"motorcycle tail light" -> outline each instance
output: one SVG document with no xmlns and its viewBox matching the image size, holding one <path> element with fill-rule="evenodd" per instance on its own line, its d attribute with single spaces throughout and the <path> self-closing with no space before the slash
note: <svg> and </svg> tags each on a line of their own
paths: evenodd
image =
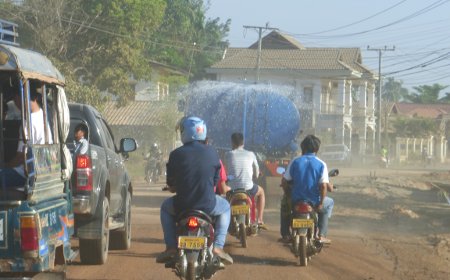
<svg viewBox="0 0 450 280">
<path fill-rule="evenodd" d="M 198 228 L 199 227 L 199 223 L 197 218 L 195 217 L 189 217 L 188 221 L 187 222 L 187 226 L 189 230 L 194 230 Z"/>
<path fill-rule="evenodd" d="M 313 211 L 312 207 L 307 203 L 297 203 L 295 206 L 295 212 L 300 213 L 309 213 Z"/>
</svg>

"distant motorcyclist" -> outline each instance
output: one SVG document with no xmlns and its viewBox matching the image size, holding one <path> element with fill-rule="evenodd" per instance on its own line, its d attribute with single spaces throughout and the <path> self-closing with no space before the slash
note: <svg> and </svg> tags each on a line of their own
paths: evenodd
<svg viewBox="0 0 450 280">
<path fill-rule="evenodd" d="M 147 160 L 147 163 L 145 173 L 146 175 L 149 174 L 148 171 L 149 168 L 154 168 L 153 165 L 156 165 L 156 171 L 158 176 L 163 174 L 162 173 L 162 165 L 163 167 L 162 158 L 162 153 L 157 143 L 153 143 L 149 151 L 145 156 L 145 160 Z"/>
<path fill-rule="evenodd" d="M 334 200 L 326 195 L 328 191 L 332 191 L 333 187 L 329 182 L 327 166 L 326 163 L 319 159 L 316 155 L 320 147 L 321 142 L 319 138 L 313 135 L 307 135 L 301 143 L 302 155 L 296 158 L 290 162 L 282 179 L 282 185 L 283 189 L 287 189 L 290 182 L 292 186 L 291 197 L 292 205 L 300 201 L 307 201 L 313 205 L 318 213 L 318 223 L 319 233 L 317 237 L 323 244 L 332 242 L 327 238 L 328 226 L 328 219 L 331 215 L 334 204 Z"/>
<path fill-rule="evenodd" d="M 212 146 L 202 143 L 206 137 L 207 131 L 205 123 L 197 117 L 189 117 L 181 119 L 179 127 L 183 145 L 170 153 L 167 165 L 167 186 L 169 191 L 175 193 L 175 195 L 165 200 L 161 207 L 160 216 L 164 234 L 164 239 L 166 246 L 166 250 L 157 257 L 157 262 L 164 263 L 175 257 L 177 250 L 176 229 L 175 216 L 187 210 L 200 210 L 212 216 L 216 216 L 214 235 L 215 233 L 213 253 L 219 257 L 226 264 L 233 264 L 233 259 L 223 250 L 230 221 L 230 207 L 229 202 L 214 193 L 214 189 L 219 177 L 220 165 L 218 153 Z"/>
</svg>

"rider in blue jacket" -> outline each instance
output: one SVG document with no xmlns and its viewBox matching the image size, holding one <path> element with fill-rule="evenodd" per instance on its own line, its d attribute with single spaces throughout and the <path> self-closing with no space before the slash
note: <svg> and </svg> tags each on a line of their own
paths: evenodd
<svg viewBox="0 0 450 280">
<path fill-rule="evenodd" d="M 213 252 L 226 264 L 234 263 L 232 259 L 223 249 L 230 221 L 230 205 L 225 199 L 215 194 L 214 188 L 218 181 L 221 166 L 217 152 L 212 146 L 204 144 L 207 132 L 206 126 L 202 120 L 196 117 L 183 118 L 180 124 L 181 141 L 184 144 L 170 153 L 169 160 L 167 164 L 167 184 L 169 191 L 175 193 L 175 195 L 165 200 L 161 207 L 160 217 L 164 233 L 164 239 L 166 246 L 166 251 L 160 254 L 157 258 L 157 262 L 166 262 L 175 256 L 177 250 L 175 216 L 186 210 L 201 210 L 212 216 L 216 216 L 214 247 Z"/>
<path fill-rule="evenodd" d="M 328 219 L 331 215 L 334 204 L 333 199 L 326 196 L 327 191 L 332 191 L 333 187 L 329 182 L 327 165 L 316 156 L 321 143 L 319 138 L 313 135 L 307 135 L 301 143 L 302 155 L 292 160 L 288 166 L 282 180 L 283 189 L 288 189 L 288 184 L 293 185 L 290 192 L 292 205 L 300 201 L 306 201 L 315 207 L 318 212 L 318 224 L 319 232 L 318 237 L 321 242 L 330 244 L 330 240 L 326 238 L 328 230 Z M 287 232 L 288 230 L 282 228 L 282 234 Z M 282 224 L 289 225 L 286 221 L 282 221 Z"/>
</svg>

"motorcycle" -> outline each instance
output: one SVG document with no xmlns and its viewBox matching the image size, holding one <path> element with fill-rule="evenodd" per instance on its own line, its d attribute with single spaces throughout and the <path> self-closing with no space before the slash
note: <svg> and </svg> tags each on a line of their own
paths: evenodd
<svg viewBox="0 0 450 280">
<path fill-rule="evenodd" d="M 165 264 L 165 268 L 172 268 L 180 279 L 192 280 L 201 279 L 209 279 L 214 275 L 217 270 L 224 269 L 224 265 L 219 258 L 213 254 L 214 230 L 212 217 L 199 210 L 190 210 L 180 214 L 177 218 L 177 227 L 178 249 L 177 257 Z"/>
<path fill-rule="evenodd" d="M 158 160 L 158 159 L 154 157 L 151 157 L 147 159 L 147 162 L 145 170 L 145 181 L 150 184 L 152 183 L 156 183 L 159 179 Z"/>
<path fill-rule="evenodd" d="M 227 199 L 230 203 L 231 207 L 231 219 L 230 223 L 229 230 L 230 235 L 234 236 L 239 239 L 241 244 L 243 248 L 247 248 L 247 236 L 258 234 L 259 230 L 258 224 L 255 223 L 255 213 L 254 204 L 251 197 L 248 192 L 243 189 L 236 189 L 227 193 Z"/>
<path fill-rule="evenodd" d="M 317 239 L 318 231 L 318 214 L 310 203 L 305 201 L 301 201 L 293 205 L 291 220 L 292 249 L 294 253 L 299 259 L 300 266 L 307 266 L 308 260 L 314 255 L 318 254 L 322 249 L 324 244 Z M 329 173 L 329 177 L 337 176 L 339 173 L 339 169 L 332 169 Z"/>
</svg>

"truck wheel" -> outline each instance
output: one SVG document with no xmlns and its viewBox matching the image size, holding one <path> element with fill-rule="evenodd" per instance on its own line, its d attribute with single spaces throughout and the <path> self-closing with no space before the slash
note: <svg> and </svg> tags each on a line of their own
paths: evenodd
<svg viewBox="0 0 450 280">
<path fill-rule="evenodd" d="M 131 196 L 130 192 L 127 192 L 127 196 L 125 200 L 124 226 L 123 228 L 116 231 L 111 231 L 110 248 L 120 250 L 126 250 L 130 248 L 131 244 Z"/>
<path fill-rule="evenodd" d="M 104 197 L 103 201 L 102 214 L 102 226 L 101 230 L 102 234 L 102 238 L 98 239 L 80 239 L 79 242 L 80 258 L 82 263 L 91 264 L 102 264 L 106 263 L 107 258 L 108 254 L 109 238 L 109 202 L 107 197 Z"/>
</svg>

